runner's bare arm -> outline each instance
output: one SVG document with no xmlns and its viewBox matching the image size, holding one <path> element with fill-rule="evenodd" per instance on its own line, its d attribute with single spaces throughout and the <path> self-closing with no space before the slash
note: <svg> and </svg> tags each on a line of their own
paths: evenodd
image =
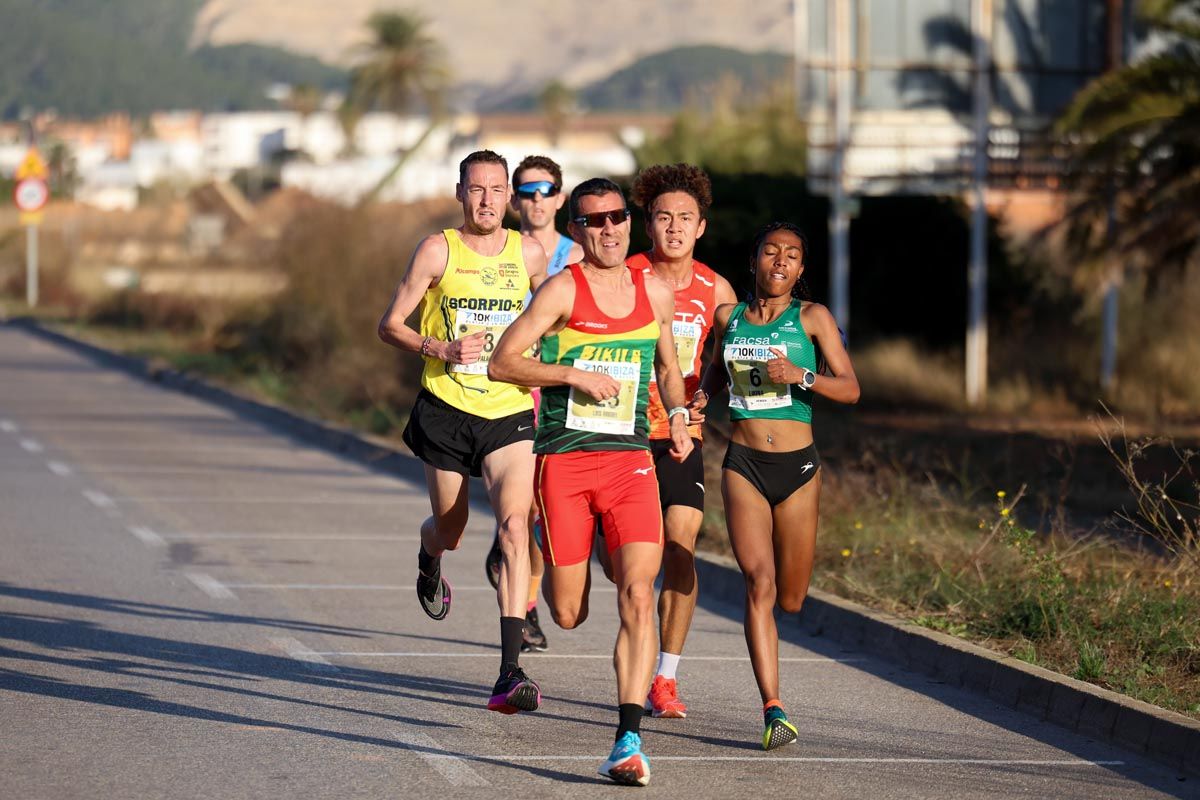
<svg viewBox="0 0 1200 800">
<path fill-rule="evenodd" d="M 811 390 L 837 402 L 852 404 L 860 399 L 860 387 L 849 356 L 846 350 L 835 319 L 826 306 L 816 303 L 804 303 L 801 314 L 801 323 L 810 337 L 818 343 L 833 376 L 818 374 Z"/>
<path fill-rule="evenodd" d="M 702 377 L 699 391 L 703 391 L 709 399 L 718 395 L 728 387 L 728 373 L 724 358 L 721 344 L 725 335 L 730 317 L 736 304 L 732 303 L 718 306 L 714 313 L 714 320 L 712 332 L 714 343 L 713 356 Z"/>
<path fill-rule="evenodd" d="M 423 335 L 406 324 L 406 320 L 419 304 L 427 291 L 441 279 L 447 266 L 449 250 L 444 236 L 440 233 L 427 236 L 417 247 L 388 307 L 379 323 L 377 331 L 381 340 L 401 350 L 420 353 L 425 340 Z M 426 355 L 451 363 L 470 363 L 477 361 L 484 345 L 484 331 L 449 342 L 431 339 L 426 349 Z"/>
<path fill-rule="evenodd" d="M 563 327 L 570 317 L 574 302 L 574 277 L 568 272 L 563 272 L 547 280 L 534 297 L 529 307 L 507 329 L 497 344 L 488 365 L 489 378 L 522 386 L 537 387 L 564 385 L 574 386 L 599 401 L 617 396 L 620 387 L 617 381 L 607 374 L 587 372 L 563 365 L 547 364 L 524 355 L 544 334 L 555 332 Z"/>
<path fill-rule="evenodd" d="M 646 290 L 660 327 L 660 332 L 655 351 L 655 369 L 659 395 L 665 408 L 669 410 L 685 406 L 685 386 L 679 366 L 672 330 L 675 309 L 673 289 L 660 279 L 652 275 L 646 275 Z M 673 444 L 670 453 L 673 459 L 683 462 L 695 446 L 687 430 L 689 414 L 671 414 L 669 419 L 671 440 Z"/>
<path fill-rule="evenodd" d="M 716 285 L 714 295 L 717 305 L 714 311 L 714 325 L 709 334 L 715 344 L 712 351 L 713 355 L 702 376 L 701 384 L 688 403 L 687 407 L 692 417 L 691 424 L 704 420 L 701 413 L 713 395 L 718 394 L 725 385 L 727 378 L 723 361 L 720 352 L 720 345 L 731 309 L 737 302 L 736 293 L 727 279 L 718 274 L 716 278 Z M 711 389 L 706 388 L 705 379 L 714 366 L 718 366 L 713 379 L 722 381 Z M 718 314 L 723 307 L 725 311 L 724 318 L 719 330 L 716 322 Z"/>
<path fill-rule="evenodd" d="M 547 255 L 541 245 L 531 236 L 522 236 L 522 250 L 524 261 L 530 282 L 530 292 L 536 291 L 541 284 L 547 279 Z"/>
</svg>

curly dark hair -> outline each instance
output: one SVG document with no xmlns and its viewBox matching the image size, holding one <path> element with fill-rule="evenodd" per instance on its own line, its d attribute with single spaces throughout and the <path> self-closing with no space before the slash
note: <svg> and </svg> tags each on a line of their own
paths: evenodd
<svg viewBox="0 0 1200 800">
<path fill-rule="evenodd" d="M 649 211 L 658 197 L 669 192 L 685 192 L 696 200 L 702 218 L 712 203 L 712 188 L 710 179 L 703 169 L 685 162 L 671 165 L 655 165 L 642 169 L 636 177 L 631 192 L 631 199 L 633 203 L 644 210 Z"/>
<path fill-rule="evenodd" d="M 759 230 L 754 239 L 750 259 L 752 276 L 756 266 L 759 251 L 767 238 L 771 233 L 782 230 L 789 232 L 796 236 L 801 242 L 801 266 L 804 266 L 809 254 L 809 244 L 807 236 L 800 227 L 792 223 L 784 221 L 776 221 L 769 223 Z M 793 297 L 810 302 L 815 302 L 807 283 L 801 273 L 793 287 L 792 292 Z M 750 290 L 748 295 L 751 300 L 754 296 L 756 287 L 752 277 Z"/>
<path fill-rule="evenodd" d="M 531 155 L 526 157 L 517 165 L 512 174 L 512 182 L 514 186 L 521 184 L 520 174 L 527 169 L 540 169 L 550 174 L 556 187 L 561 189 L 563 184 L 562 174 L 560 165 L 548 157 L 539 155 Z"/>
</svg>

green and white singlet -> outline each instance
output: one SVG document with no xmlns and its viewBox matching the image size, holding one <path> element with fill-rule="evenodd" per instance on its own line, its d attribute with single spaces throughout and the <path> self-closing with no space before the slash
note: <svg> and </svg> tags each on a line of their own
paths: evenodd
<svg viewBox="0 0 1200 800">
<path fill-rule="evenodd" d="M 816 357 L 814 345 L 802 326 L 800 316 L 802 301 L 794 300 L 776 320 L 766 325 L 754 325 L 745 318 L 747 303 L 739 303 L 731 313 L 721 345 L 723 358 L 729 375 L 730 420 L 763 419 L 791 420 L 812 423 L 812 393 L 797 384 L 778 384 L 771 381 L 765 363 L 775 357 L 770 348 L 780 349 L 793 364 L 816 372 Z"/>
</svg>

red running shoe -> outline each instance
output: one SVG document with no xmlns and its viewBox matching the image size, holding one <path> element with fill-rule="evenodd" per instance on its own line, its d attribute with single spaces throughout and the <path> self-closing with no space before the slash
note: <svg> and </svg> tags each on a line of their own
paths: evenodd
<svg viewBox="0 0 1200 800">
<path fill-rule="evenodd" d="M 657 674 L 653 681 L 647 699 L 647 708 L 655 718 L 685 718 L 687 714 L 687 707 L 677 696 L 677 679 L 669 679 Z"/>
</svg>

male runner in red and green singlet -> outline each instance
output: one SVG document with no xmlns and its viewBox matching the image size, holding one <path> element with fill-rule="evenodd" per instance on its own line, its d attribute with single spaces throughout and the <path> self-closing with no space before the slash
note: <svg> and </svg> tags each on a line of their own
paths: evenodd
<svg viewBox="0 0 1200 800">
<path fill-rule="evenodd" d="M 587 617 L 595 517 L 601 516 L 617 588 L 620 626 L 615 649 L 619 720 L 614 748 L 599 770 L 618 782 L 643 785 L 649 782 L 649 762 L 641 750 L 640 721 L 654 661 L 653 584 L 661 563 L 663 540 L 654 463 L 649 450 L 647 409 L 652 370 L 669 409 L 673 457 L 682 462 L 693 448 L 671 327 L 674 308 L 673 290 L 659 279 L 625 266 L 629 240 L 629 213 L 618 185 L 596 177 L 577 186 L 570 197 L 571 232 L 584 248 L 584 259 L 546 282 L 500 341 L 489 365 L 490 378 L 543 389 L 535 447 L 537 458 L 535 497 L 543 517 L 543 551 L 547 566 L 546 597 L 556 623 L 565 628 L 576 628 Z M 523 356 L 540 339 L 540 361 Z"/>
</svg>

